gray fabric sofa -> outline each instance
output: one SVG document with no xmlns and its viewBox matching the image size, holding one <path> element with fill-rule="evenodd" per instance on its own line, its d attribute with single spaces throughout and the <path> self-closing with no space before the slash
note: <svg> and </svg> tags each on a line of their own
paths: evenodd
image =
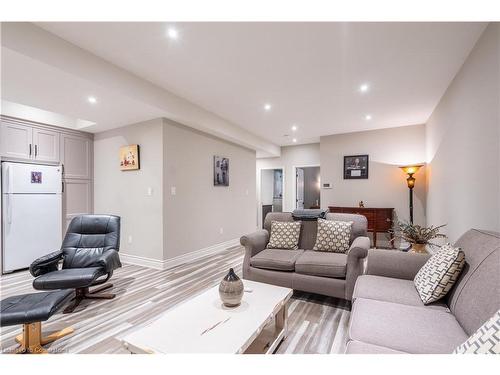
<svg viewBox="0 0 500 375">
<path fill-rule="evenodd" d="M 340 214 L 326 214 L 326 220 L 353 221 L 350 243 L 350 248 L 346 254 L 312 251 L 316 240 L 317 220 L 302 220 L 298 250 L 265 249 L 269 241 L 271 221 L 294 221 L 292 213 L 268 213 L 265 219 L 264 229 L 242 237 L 239 241 L 246 249 L 243 266 L 243 277 L 247 279 L 291 288 L 297 290 L 315 293 L 350 300 L 357 277 L 363 273 L 364 260 L 367 256 L 370 243 L 367 233 L 367 220 L 363 215 Z"/>
<path fill-rule="evenodd" d="M 449 293 L 441 300 L 426 306 L 422 303 L 413 283 L 413 278 L 430 255 L 406 253 L 390 250 L 369 250 L 367 262 L 367 274 L 359 277 L 355 285 L 349 330 L 349 339 L 346 352 L 352 354 L 451 353 L 496 312 L 500 307 L 500 234 L 473 229 L 465 233 L 456 243 L 465 252 L 466 264 L 459 278 Z"/>
</svg>

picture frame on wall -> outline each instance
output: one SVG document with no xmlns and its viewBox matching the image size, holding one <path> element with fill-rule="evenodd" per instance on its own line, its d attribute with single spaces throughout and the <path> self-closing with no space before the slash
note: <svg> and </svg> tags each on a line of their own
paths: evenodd
<svg viewBox="0 0 500 375">
<path fill-rule="evenodd" d="M 214 162 L 213 166 L 214 176 L 214 186 L 229 186 L 229 159 L 224 157 L 218 156 L 214 156 Z"/>
<path fill-rule="evenodd" d="M 369 171 L 369 155 L 352 155 L 348 156 L 344 156 L 344 179 L 368 179 Z"/>
<path fill-rule="evenodd" d="M 133 145 L 129 145 L 121 147 L 119 152 L 120 160 L 120 168 L 122 171 L 139 170 L 140 168 L 140 154 L 139 149 L 140 151 L 139 145 L 135 144 Z"/>
</svg>

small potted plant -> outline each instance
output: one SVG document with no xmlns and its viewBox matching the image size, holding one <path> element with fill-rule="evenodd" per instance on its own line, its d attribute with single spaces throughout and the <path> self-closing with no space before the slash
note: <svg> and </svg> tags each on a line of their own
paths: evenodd
<svg viewBox="0 0 500 375">
<path fill-rule="evenodd" d="M 425 227 L 408 222 L 397 222 L 391 230 L 395 238 L 397 238 L 410 244 L 413 252 L 418 253 L 426 253 L 426 245 L 433 246 L 439 246 L 431 241 L 438 238 L 446 238 L 446 235 L 439 233 L 441 228 L 447 225 Z"/>
</svg>

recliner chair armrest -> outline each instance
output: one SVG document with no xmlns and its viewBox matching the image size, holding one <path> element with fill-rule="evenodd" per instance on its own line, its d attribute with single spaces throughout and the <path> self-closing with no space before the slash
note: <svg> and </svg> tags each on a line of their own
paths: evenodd
<svg viewBox="0 0 500 375">
<path fill-rule="evenodd" d="M 247 235 L 245 235 L 240 238 L 240 242 L 245 248 L 246 252 L 245 257 L 251 257 L 255 255 L 265 249 L 269 241 L 269 234 L 267 230 L 262 229 Z"/>
<path fill-rule="evenodd" d="M 427 261 L 431 255 L 429 254 L 420 254 L 404 252 L 396 250 L 383 250 L 378 249 L 369 251 L 367 261 L 367 269 L 366 274 L 409 280 L 413 280 L 420 269 Z"/>
<path fill-rule="evenodd" d="M 32 276 L 37 277 L 44 274 L 58 270 L 58 265 L 59 261 L 63 258 L 63 252 L 60 250 L 56 251 L 41 257 L 37 259 L 30 264 L 29 270 Z"/>
<path fill-rule="evenodd" d="M 94 266 L 105 268 L 106 272 L 110 272 L 122 266 L 119 256 L 118 252 L 114 249 L 110 249 L 102 253 L 102 255 L 97 259 L 93 265 Z"/>
</svg>

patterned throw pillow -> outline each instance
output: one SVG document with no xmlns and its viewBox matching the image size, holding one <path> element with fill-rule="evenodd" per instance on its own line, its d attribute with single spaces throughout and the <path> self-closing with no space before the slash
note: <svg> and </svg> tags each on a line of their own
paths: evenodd
<svg viewBox="0 0 500 375">
<path fill-rule="evenodd" d="M 454 350 L 453 354 L 500 354 L 500 310 L 499 310 L 471 336 L 462 344 Z"/>
<path fill-rule="evenodd" d="M 316 242 L 312 250 L 319 251 L 326 251 L 340 253 L 344 253 L 348 251 L 352 226 L 353 222 L 327 220 L 319 218 L 318 221 Z"/>
<path fill-rule="evenodd" d="M 424 265 L 418 272 L 414 279 L 414 283 L 417 290 L 423 303 L 428 304 L 436 301 L 445 296 L 452 287 L 457 279 L 465 263 L 465 256 L 462 250 L 447 244 L 440 248 Z"/>
<path fill-rule="evenodd" d="M 287 249 L 294 250 L 298 249 L 299 238 L 300 234 L 301 222 L 297 221 L 288 222 L 272 221 L 271 224 L 271 231 L 270 238 L 269 242 L 267 246 L 268 249 Z"/>
</svg>

